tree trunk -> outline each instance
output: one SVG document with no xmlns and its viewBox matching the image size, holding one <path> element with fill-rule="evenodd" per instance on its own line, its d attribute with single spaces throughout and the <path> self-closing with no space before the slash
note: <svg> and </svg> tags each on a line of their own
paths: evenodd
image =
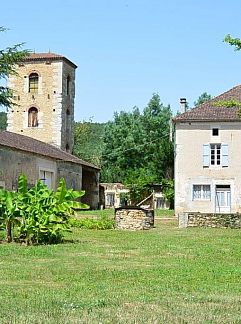
<svg viewBox="0 0 241 324">
<path fill-rule="evenodd" d="M 6 239 L 8 243 L 12 242 L 12 225 L 10 221 L 7 221 L 6 226 Z"/>
</svg>

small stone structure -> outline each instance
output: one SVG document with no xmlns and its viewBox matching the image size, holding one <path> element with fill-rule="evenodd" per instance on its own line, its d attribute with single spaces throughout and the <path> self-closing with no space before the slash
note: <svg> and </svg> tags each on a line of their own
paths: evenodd
<svg viewBox="0 0 241 324">
<path fill-rule="evenodd" d="M 115 211 L 115 226 L 117 229 L 128 230 L 145 230 L 150 229 L 154 227 L 154 210 L 150 209 L 145 209 L 138 207 L 129 206 L 125 206 L 125 207 L 116 208 Z"/>
<path fill-rule="evenodd" d="M 185 213 L 179 214 L 179 227 L 205 227 L 226 228 L 241 228 L 241 214 L 238 213 L 234 214 L 229 213 L 229 214 L 206 213 L 193 212 L 188 212 L 190 213 Z"/>
</svg>

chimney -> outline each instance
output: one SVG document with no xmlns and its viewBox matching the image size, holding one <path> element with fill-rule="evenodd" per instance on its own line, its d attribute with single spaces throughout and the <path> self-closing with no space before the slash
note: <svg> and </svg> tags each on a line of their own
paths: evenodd
<svg viewBox="0 0 241 324">
<path fill-rule="evenodd" d="M 187 102 L 186 98 L 180 98 L 180 112 L 183 113 L 187 111 Z"/>
</svg>

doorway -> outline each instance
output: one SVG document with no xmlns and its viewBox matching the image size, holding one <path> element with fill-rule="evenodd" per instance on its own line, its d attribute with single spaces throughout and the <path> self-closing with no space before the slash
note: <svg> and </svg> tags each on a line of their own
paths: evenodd
<svg viewBox="0 0 241 324">
<path fill-rule="evenodd" d="M 215 211 L 217 213 L 230 213 L 231 211 L 231 190 L 230 185 L 216 185 L 215 198 L 215 206 L 216 204 Z"/>
</svg>

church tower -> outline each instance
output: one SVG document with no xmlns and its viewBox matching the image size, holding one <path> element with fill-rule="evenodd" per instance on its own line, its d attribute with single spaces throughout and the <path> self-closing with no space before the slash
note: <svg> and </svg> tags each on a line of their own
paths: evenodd
<svg viewBox="0 0 241 324">
<path fill-rule="evenodd" d="M 75 91 L 75 70 L 77 66 L 62 55 L 51 53 L 34 53 L 24 59 L 21 63 L 16 66 L 17 75 L 10 76 L 8 87 L 13 90 L 13 101 L 14 105 L 8 109 L 8 131 L 31 137 L 36 139 L 56 146 L 72 154 L 73 144 L 74 103 Z"/>
</svg>

